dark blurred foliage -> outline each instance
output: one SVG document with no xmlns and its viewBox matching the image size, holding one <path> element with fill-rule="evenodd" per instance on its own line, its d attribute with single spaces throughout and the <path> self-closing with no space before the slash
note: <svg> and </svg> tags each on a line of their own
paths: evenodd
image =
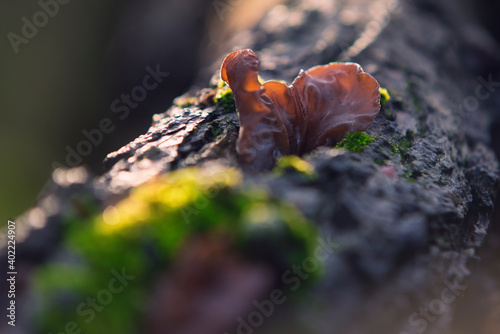
<svg viewBox="0 0 500 334">
<path fill-rule="evenodd" d="M 123 9 L 122 15 L 117 22 L 106 49 L 108 67 L 107 71 L 111 80 L 111 95 L 109 101 L 120 98 L 124 94 L 130 94 L 133 87 L 142 86 L 144 77 L 148 74 L 146 67 L 159 70 L 169 75 L 156 88 L 148 92 L 146 99 L 138 104 L 135 109 L 130 108 L 130 115 L 123 120 L 117 121 L 117 128 L 112 135 L 115 145 L 110 149 L 117 149 L 146 131 L 151 123 L 152 114 L 164 112 L 170 105 L 173 99 L 188 89 L 199 70 L 199 57 L 201 44 L 207 24 L 207 20 L 211 13 L 211 1 L 203 0 L 144 0 L 142 1 L 130 1 Z M 110 151 L 102 151 L 101 158 Z M 124 115 L 119 113 L 114 116 Z"/>
<path fill-rule="evenodd" d="M 152 0 L 70 1 L 64 5 L 59 5 L 59 9 L 27 44 L 19 44 L 17 55 L 7 35 L 11 32 L 22 36 L 23 16 L 33 23 L 33 15 L 42 10 L 37 1 L 3 0 L 0 4 L 0 31 L 3 35 L 0 52 L 0 134 L 2 142 L 0 176 L 0 210 L 4 219 L 12 219 L 32 205 L 50 175 L 54 160 L 66 166 L 67 145 L 75 150 L 79 142 L 86 139 L 82 131 L 96 129 L 103 118 L 109 118 L 115 126 L 114 131 L 103 135 L 102 144 L 92 146 L 92 152 L 81 161 L 95 173 L 103 172 L 102 161 L 107 153 L 116 150 L 148 129 L 153 114 L 165 111 L 173 99 L 189 88 L 198 70 L 199 50 L 206 27 L 207 18 L 214 14 L 211 0 Z M 149 73 L 144 69 L 148 67 L 170 73 L 158 87 L 148 93 L 148 97 L 137 105 L 123 121 L 111 109 L 111 103 L 137 86 L 142 86 L 143 78 Z"/>
<path fill-rule="evenodd" d="M 500 13 L 500 2 L 497 0 L 478 0 L 476 1 L 467 1 L 473 4 L 476 12 L 482 23 L 492 34 L 500 43 L 500 21 L 498 16 Z"/>
<path fill-rule="evenodd" d="M 113 132 L 103 135 L 102 144 L 93 147 L 91 153 L 82 160 L 96 174 L 104 171 L 101 163 L 105 156 L 146 131 L 150 124 L 152 115 L 166 110 L 174 98 L 187 90 L 196 78 L 198 83 L 206 85 L 207 75 L 201 79 L 197 76 L 203 66 L 208 65 L 220 56 L 219 43 L 228 39 L 218 34 L 225 29 L 232 31 L 250 26 L 265 10 L 261 3 L 271 3 L 279 1 L 241 1 L 234 12 L 241 11 L 238 18 L 221 19 L 214 9 L 213 0 L 146 0 L 72 1 L 60 6 L 58 13 L 48 21 L 28 43 L 19 45 L 19 53 L 15 53 L 7 36 L 10 31 L 20 35 L 24 17 L 31 21 L 34 14 L 41 10 L 38 1 L 1 0 L 0 5 L 0 31 L 3 35 L 0 48 L 0 135 L 2 144 L 0 171 L 0 209 L 3 219 L 13 219 L 32 205 L 50 175 L 54 161 L 66 165 L 67 146 L 74 148 L 85 138 L 81 131 L 96 129 L 103 118 L 109 118 L 116 127 Z M 170 73 L 157 88 L 149 92 L 147 98 L 132 109 L 124 121 L 111 111 L 111 103 L 142 83 L 148 66 Z M 495 0 L 461 0 L 476 12 L 480 22 L 500 40 L 499 2 Z"/>
</svg>

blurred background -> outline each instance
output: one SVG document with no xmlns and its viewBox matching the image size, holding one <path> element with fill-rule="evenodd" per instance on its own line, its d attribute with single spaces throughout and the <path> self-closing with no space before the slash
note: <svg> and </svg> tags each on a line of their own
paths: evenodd
<svg viewBox="0 0 500 334">
<path fill-rule="evenodd" d="M 0 140 L 1 144 L 0 205 L 3 219 L 13 219 L 34 204 L 39 193 L 55 165 L 69 166 L 69 162 L 87 165 L 96 175 L 103 172 L 102 161 L 106 155 L 147 131 L 153 114 L 163 112 L 171 105 L 173 98 L 183 93 L 196 83 L 201 86 L 206 86 L 215 64 L 230 47 L 223 44 L 231 34 L 251 26 L 271 7 L 283 0 L 232 0 L 233 6 L 217 6 L 227 1 L 201 0 L 110 0 L 67 1 L 64 5 L 52 0 L 1 0 L 0 5 L 0 32 L 3 36 L 0 45 Z M 500 41 L 500 24 L 496 16 L 500 11 L 500 3 L 494 0 L 460 0 L 477 13 L 478 20 Z M 147 67 L 167 74 L 140 102 L 126 101 L 133 91 L 139 95 L 145 77 L 148 73 Z M 113 130 L 94 137 L 96 144 L 86 148 L 81 142 L 87 139 L 83 131 L 94 133 L 105 117 L 111 121 Z M 67 159 L 70 151 L 79 149 L 86 154 L 79 154 L 81 161 L 74 157 Z M 39 14 L 44 6 L 51 15 Z M 113 110 L 111 105 L 118 99 Z"/>
<path fill-rule="evenodd" d="M 13 219 L 36 202 L 37 195 L 47 181 L 54 166 L 60 164 L 65 166 L 85 164 L 96 174 L 103 173 L 102 161 L 106 155 L 147 131 L 153 114 L 165 111 L 172 104 L 172 99 L 184 92 L 192 85 L 200 68 L 213 62 L 219 52 L 217 45 L 222 41 L 224 31 L 236 29 L 233 15 L 242 11 L 246 13 L 239 22 L 240 29 L 258 19 L 264 10 L 279 1 L 258 1 L 254 12 L 246 7 L 255 1 L 222 10 L 215 7 L 212 0 L 153 0 L 69 1 L 66 5 L 51 1 L 28 1 L 6 0 L 0 2 L 0 31 L 3 36 L 0 51 L 0 138 L 1 142 L 0 211 L 5 219 Z M 147 68 L 164 73 L 156 87 L 154 79 L 148 83 L 155 86 L 144 98 L 138 95 L 140 101 L 126 103 L 126 95 L 130 95 L 135 87 L 143 87 L 143 80 L 148 74 Z M 111 119 L 110 133 L 103 133 L 102 140 L 92 129 L 98 129 L 103 118 Z M 94 134 L 95 141 L 90 148 L 80 143 L 85 140 L 84 130 Z M 82 161 L 69 152 L 79 149 L 86 154 L 78 154 Z M 210 78 L 206 76 L 197 80 L 205 86 Z M 39 14 L 43 7 L 54 16 Z M 115 105 L 117 113 L 113 112 L 111 105 L 117 99 L 121 102 Z M 38 23 L 39 27 L 26 24 L 26 18 L 31 24 Z"/>
</svg>

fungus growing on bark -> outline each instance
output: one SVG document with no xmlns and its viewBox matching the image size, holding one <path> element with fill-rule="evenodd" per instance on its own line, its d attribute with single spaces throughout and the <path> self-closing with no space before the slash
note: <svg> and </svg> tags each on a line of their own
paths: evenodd
<svg viewBox="0 0 500 334">
<path fill-rule="evenodd" d="M 363 131 L 370 125 L 380 109 L 380 94 L 378 82 L 370 75 L 364 72 L 357 63 L 332 63 L 325 65 L 316 66 L 306 71 L 301 71 L 290 86 L 278 81 L 266 81 L 262 86 L 258 79 L 259 61 L 253 50 L 247 49 L 231 53 L 224 60 L 221 69 L 221 77 L 229 86 L 233 92 L 240 121 L 240 130 L 237 145 L 237 151 L 242 163 L 257 171 L 267 170 L 273 167 L 278 157 L 292 154 L 303 155 L 322 145 L 334 145 L 343 139 L 347 133 Z"/>
</svg>

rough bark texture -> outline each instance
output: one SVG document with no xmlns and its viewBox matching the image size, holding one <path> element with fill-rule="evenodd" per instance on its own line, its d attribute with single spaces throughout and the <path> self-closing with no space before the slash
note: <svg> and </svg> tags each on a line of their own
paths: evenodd
<svg viewBox="0 0 500 334">
<path fill-rule="evenodd" d="M 305 180 L 292 173 L 279 176 L 272 173 L 245 175 L 248 181 L 265 185 L 274 196 L 295 204 L 309 220 L 317 224 L 324 239 L 337 243 L 342 249 L 326 259 L 324 276 L 306 291 L 301 299 L 283 308 L 277 315 L 270 318 L 258 332 L 361 333 L 450 333 L 459 296 L 473 289 L 465 283 L 469 266 L 487 233 L 489 218 L 493 211 L 498 177 L 498 164 L 489 143 L 488 128 L 488 112 L 483 105 L 473 109 L 465 97 L 474 96 L 476 87 L 482 81 L 473 81 L 482 69 L 471 65 L 493 61 L 497 46 L 489 42 L 488 36 L 471 24 L 462 24 L 462 13 L 447 2 L 415 1 L 395 5 L 390 1 L 305 1 L 292 1 L 288 7 L 280 6 L 269 12 L 258 27 L 235 38 L 234 49 L 246 47 L 253 49 L 260 55 L 263 79 L 292 79 L 300 70 L 337 60 L 356 61 L 391 92 L 391 97 L 366 133 L 378 137 L 363 153 L 333 151 L 329 148 L 320 148 L 304 158 L 316 168 L 317 179 Z M 56 172 L 37 206 L 18 220 L 18 236 L 27 238 L 18 247 L 18 261 L 30 268 L 53 253 L 63 235 L 63 219 L 69 213 L 86 216 L 84 201 L 89 197 L 98 202 L 101 208 L 125 196 L 129 190 L 162 173 L 216 159 L 223 164 L 239 167 L 234 145 L 239 131 L 237 113 L 212 102 L 216 88 L 200 91 L 193 105 L 186 107 L 175 105 L 163 114 L 155 115 L 149 132 L 108 156 L 105 163 L 110 171 L 94 179 L 82 169 Z"/>
</svg>

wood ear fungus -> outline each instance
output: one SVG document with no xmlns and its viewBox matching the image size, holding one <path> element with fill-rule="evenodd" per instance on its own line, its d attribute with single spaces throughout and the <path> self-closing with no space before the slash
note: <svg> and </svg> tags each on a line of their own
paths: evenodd
<svg viewBox="0 0 500 334">
<path fill-rule="evenodd" d="M 276 159 L 281 156 L 294 154 L 299 155 L 305 154 L 322 145 L 334 145 L 345 137 L 347 133 L 366 130 L 380 110 L 380 95 L 378 82 L 355 63 L 332 63 L 325 65 L 316 66 L 306 71 L 301 71 L 290 86 L 278 81 L 268 81 L 263 84 L 258 81 L 259 61 L 253 50 L 246 49 L 230 53 L 222 63 L 221 77 L 229 86 L 233 93 L 240 122 L 240 130 L 237 145 L 237 151 L 242 163 L 252 169 L 258 171 L 268 170 L 274 167 Z"/>
</svg>

